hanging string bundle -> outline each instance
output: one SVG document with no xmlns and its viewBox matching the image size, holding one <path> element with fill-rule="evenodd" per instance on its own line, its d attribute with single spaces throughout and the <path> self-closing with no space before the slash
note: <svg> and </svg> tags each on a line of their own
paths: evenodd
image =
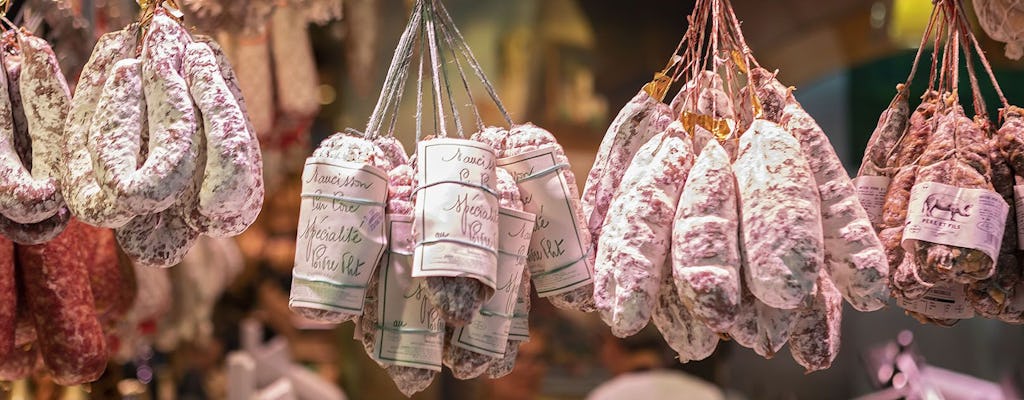
<svg viewBox="0 0 1024 400">
<path fill-rule="evenodd" d="M 551 133 L 531 124 L 514 125 L 493 87 L 439 0 L 418 0 L 399 42 L 381 93 L 364 133 L 349 129 L 324 140 L 306 163 L 296 260 L 290 305 L 299 315 L 336 323 L 357 318 L 358 334 L 368 353 L 384 368 L 407 396 L 425 389 L 445 364 L 462 380 L 484 375 L 495 378 L 511 372 L 520 342 L 528 339 L 527 317 L 530 285 L 558 307 L 592 311 L 592 268 L 586 257 L 590 238 L 582 220 L 575 183 L 564 152 Z M 410 159 L 394 134 L 410 71 L 415 67 L 417 153 Z M 485 126 L 473 96 L 468 69 L 472 71 L 511 129 Z M 463 95 L 467 101 L 474 125 L 464 125 Z"/>
<path fill-rule="evenodd" d="M 842 298 L 861 311 L 877 310 L 886 304 L 888 267 L 883 250 L 856 195 L 856 191 L 826 135 L 773 73 L 761 68 L 749 50 L 728 0 L 699 0 L 689 18 L 689 28 L 666 67 L 625 106 L 609 127 L 584 190 L 583 204 L 589 228 L 595 233 L 595 300 L 602 317 L 616 335 L 624 337 L 636 333 L 652 320 L 683 362 L 706 358 L 714 351 L 720 337 L 728 337 L 766 357 L 773 357 L 788 341 L 793 357 L 810 371 L 828 368 L 838 351 Z M 661 101 L 673 81 L 685 82 L 668 106 Z"/>
</svg>

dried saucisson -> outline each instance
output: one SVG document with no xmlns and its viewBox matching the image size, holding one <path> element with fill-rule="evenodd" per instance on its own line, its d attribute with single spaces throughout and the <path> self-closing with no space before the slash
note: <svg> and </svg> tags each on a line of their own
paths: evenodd
<svg viewBox="0 0 1024 400">
<path fill-rule="evenodd" d="M 825 265 L 831 280 L 850 304 L 859 311 L 873 311 L 884 307 L 889 298 L 887 284 L 889 269 L 884 249 L 875 232 L 868 216 L 857 196 L 857 191 L 826 135 L 814 120 L 790 94 L 783 112 L 782 126 L 799 140 L 803 156 L 807 160 L 814 177 L 820 199 Z"/>
<path fill-rule="evenodd" d="M 31 165 L 26 166 L 18 152 L 19 143 L 17 138 L 20 132 L 15 128 L 12 118 L 2 118 L 0 122 L 0 214 L 18 223 L 36 223 L 51 217 L 61 204 L 62 200 L 56 178 L 45 175 L 48 171 L 41 166 L 35 177 L 30 173 Z M 0 115 L 12 116 L 12 101 L 20 103 L 21 98 L 9 98 L 9 83 L 5 73 L 0 76 Z M 37 136 L 44 136 L 39 128 L 36 132 Z M 32 72 L 40 67 L 31 67 Z M 39 61 L 33 58 L 33 62 Z"/>
<path fill-rule="evenodd" d="M 471 351 L 455 345 L 451 341 L 452 330 L 448 330 L 443 358 L 444 365 L 448 366 L 457 379 L 472 379 L 478 377 L 488 370 L 492 363 L 498 361 L 495 357 Z M 509 172 L 502 168 L 496 168 L 496 175 L 497 189 L 499 196 L 499 206 L 503 208 L 521 211 L 524 206 L 515 180 Z M 508 339 L 507 348 L 513 345 Z"/>
<path fill-rule="evenodd" d="M 15 275 L 15 254 L 13 242 L 0 237 L 0 360 L 10 356 L 14 350 L 16 342 L 17 315 L 18 303 Z"/>
<path fill-rule="evenodd" d="M 888 159 L 908 127 L 910 114 L 908 102 L 908 89 L 906 85 L 900 83 L 897 87 L 897 94 L 888 108 L 881 113 L 878 122 L 867 143 L 861 165 L 856 176 L 878 176 L 891 177 L 895 172 L 894 168 L 888 164 Z"/>
<path fill-rule="evenodd" d="M 503 357 L 494 361 L 490 366 L 486 372 L 486 376 L 490 379 L 497 379 L 505 376 L 512 372 L 516 362 L 520 345 L 527 340 L 517 340 L 509 338 L 505 353 Z M 520 310 L 524 311 L 528 313 L 531 307 L 531 285 L 530 281 L 531 277 L 527 267 L 523 273 L 518 291 L 517 308 L 514 318 L 522 318 L 528 321 L 528 315 L 519 315 Z M 518 305 L 523 304 L 521 308 Z"/>
<path fill-rule="evenodd" d="M 840 334 L 842 314 L 842 295 L 824 270 L 822 270 L 817 281 L 818 289 L 811 302 L 800 309 L 795 318 L 789 340 L 791 354 L 796 361 L 806 369 L 808 373 L 829 368 L 837 356 L 840 346 Z"/>
<path fill-rule="evenodd" d="M 63 127 L 67 116 L 70 100 L 70 91 L 65 81 L 55 54 L 45 40 L 26 33 L 18 34 L 23 59 L 19 82 L 22 103 L 26 117 L 26 124 L 32 145 L 32 176 L 37 179 L 46 179 L 57 185 L 64 167 L 62 149 Z M 36 193 L 37 198 L 32 201 L 43 201 L 44 209 L 32 219 L 20 220 L 16 216 L 7 215 L 18 222 L 37 222 L 54 214 L 64 203 L 63 197 L 58 193 Z"/>
<path fill-rule="evenodd" d="M 666 263 L 662 266 L 663 270 L 657 302 L 651 317 L 655 325 L 671 348 L 676 351 L 681 363 L 705 359 L 713 353 L 719 341 L 719 336 L 698 318 L 689 311 L 680 298 L 670 270 L 670 265 Z"/>
<path fill-rule="evenodd" d="M 739 190 L 742 246 L 748 263 L 744 273 L 750 292 L 769 306 L 782 309 L 796 309 L 814 290 L 818 270 L 823 267 L 823 240 L 819 197 L 809 165 L 801 154 L 799 142 L 781 127 L 767 120 L 755 120 L 749 130 L 740 137 L 740 152 L 733 167 Z"/>
<path fill-rule="evenodd" d="M 992 277 L 969 285 L 965 295 L 977 313 L 988 318 L 1020 323 L 1022 315 L 1013 312 L 1012 308 L 1008 308 L 1016 296 L 1016 286 L 1021 280 L 1021 272 L 1019 264 L 1016 212 L 1014 205 L 1014 191 L 1015 179 L 1003 151 L 1002 135 L 997 134 L 992 137 L 989 158 L 992 170 L 991 177 L 992 185 L 1010 207 L 1005 223 L 1005 228 L 996 265 L 996 272 Z M 983 130 L 991 131 L 986 119 Z"/>
<path fill-rule="evenodd" d="M 916 183 L 933 182 L 952 185 L 960 188 L 994 190 L 989 179 L 991 168 L 988 156 L 989 145 L 984 132 L 963 114 L 963 110 L 957 106 L 953 106 L 940 120 L 920 159 Z M 995 261 L 980 250 L 934 243 L 918 240 L 911 245 L 913 255 L 917 263 L 932 272 L 957 282 L 966 284 L 993 276 Z M 957 157 L 950 157 L 950 153 L 956 153 Z"/>
<path fill-rule="evenodd" d="M 144 40 L 141 64 L 141 74 L 150 131 L 148 156 L 141 167 L 137 167 L 137 158 L 141 150 L 140 131 L 128 133 L 127 129 L 121 130 L 93 132 L 90 138 L 98 182 L 108 195 L 112 195 L 117 203 L 136 215 L 155 213 L 166 209 L 176 202 L 179 196 L 192 181 L 202 141 L 194 107 L 184 78 L 181 73 L 182 61 L 186 45 L 192 41 L 186 30 L 159 8 L 151 21 Z M 127 110 L 137 111 L 137 106 L 127 105 Z"/>
<path fill-rule="evenodd" d="M 599 240 L 597 261 L 595 265 L 595 301 L 603 319 L 609 325 L 616 336 L 627 337 L 639 332 L 647 323 L 658 299 L 658 291 L 662 284 L 662 266 L 666 261 L 672 234 L 672 222 L 682 189 L 693 163 L 694 156 L 689 137 L 681 122 L 675 121 L 663 132 L 655 136 L 640 148 L 633 162 L 626 171 L 608 212 L 607 223 Z"/>
<path fill-rule="evenodd" d="M 711 140 L 697 157 L 684 186 L 676 212 L 672 233 L 672 264 L 678 296 L 692 314 L 715 332 L 726 333 L 735 320 L 740 300 L 740 266 L 738 236 L 737 190 L 729 156 L 717 140 Z"/>
<path fill-rule="evenodd" d="M 105 104 L 113 100 L 114 95 L 108 95 L 103 108 L 99 103 L 105 85 L 112 74 L 115 63 L 132 55 L 136 43 L 135 32 L 130 27 L 123 30 L 109 33 L 100 37 L 88 62 L 84 67 L 72 101 L 64 133 L 64 157 L 67 163 L 61 182 L 66 203 L 78 220 L 94 226 L 116 228 L 124 225 L 136 215 L 117 206 L 112 198 L 99 186 L 94 170 L 92 155 L 89 149 L 89 139 L 93 118 L 101 108 L 108 114 L 99 116 L 103 121 L 113 117 L 116 122 L 126 124 L 127 129 L 134 127 L 141 129 L 142 124 L 135 118 L 122 119 L 118 117 L 133 114 L 124 110 L 124 104 Z M 145 109 L 140 87 L 133 104 L 142 105 L 142 115 Z M 123 95 L 128 95 L 124 88 L 119 86 L 114 90 Z M 123 81 L 126 77 L 109 79 Z M 123 74 L 131 71 L 123 70 Z"/>
<path fill-rule="evenodd" d="M 532 124 L 526 124 L 514 126 L 507 136 L 502 157 L 510 157 L 549 147 L 554 147 L 555 162 L 559 164 L 568 165 L 568 159 L 553 134 Z M 575 227 L 582 248 L 586 249 L 590 248 L 593 239 L 586 225 L 586 221 L 579 200 L 578 188 L 575 176 L 569 168 L 562 168 L 557 172 L 566 184 L 566 188 L 568 192 L 567 200 L 572 211 L 569 215 L 556 216 L 561 220 L 551 222 Z M 555 306 L 562 309 L 591 312 L 596 310 L 593 297 L 594 293 L 594 285 L 590 283 L 579 287 L 570 291 L 546 297 Z M 587 269 L 593 272 L 593 265 L 585 257 L 575 263 L 583 262 Z M 525 211 L 538 214 L 540 210 L 535 209 L 527 204 Z"/>
<path fill-rule="evenodd" d="M 344 133 L 336 133 L 323 141 L 313 152 L 312 157 L 328 158 L 344 162 L 363 163 L 370 165 L 385 171 L 391 170 L 391 163 L 379 147 L 372 142 L 362 137 Z M 291 307 L 294 312 L 307 318 L 320 321 L 343 322 L 353 318 L 353 314 L 344 312 L 305 307 L 296 305 Z M 367 293 L 372 292 L 368 288 Z"/>
<path fill-rule="evenodd" d="M 202 43 L 191 43 L 186 48 L 183 65 L 189 90 L 201 114 L 206 138 L 206 160 L 201 187 L 192 210 L 187 214 L 198 230 L 215 237 L 235 236 L 241 233 L 254 222 L 262 206 L 264 191 L 260 150 L 258 143 L 248 132 L 246 118 L 223 78 L 215 55 L 207 45 Z"/>
<path fill-rule="evenodd" d="M 798 311 L 773 308 L 762 302 L 743 286 L 740 309 L 736 321 L 729 331 L 729 336 L 742 346 L 753 349 L 759 355 L 765 358 L 772 358 L 785 344 L 789 339 L 792 326 L 796 319 Z"/>
<path fill-rule="evenodd" d="M 43 245 L 18 247 L 17 254 L 20 267 L 18 273 L 24 284 L 27 306 L 33 317 L 43 358 L 56 383 L 63 385 L 80 384 L 97 380 L 106 368 L 107 352 L 104 333 L 95 313 L 94 302 L 89 283 L 88 268 L 85 264 L 90 261 L 94 245 L 89 231 L 84 224 L 74 221 L 60 236 Z"/>
<path fill-rule="evenodd" d="M 28 133 L 27 120 L 21 98 L 20 82 L 23 59 L 20 47 L 17 44 L 17 30 L 6 30 L 0 40 L 0 48 L 4 53 L 2 59 L 8 82 L 8 91 L 11 101 L 15 137 L 14 138 L 15 148 L 25 168 L 31 170 L 32 164 L 31 138 Z"/>
<path fill-rule="evenodd" d="M 408 396 L 426 389 L 435 379 L 437 372 L 429 369 L 409 367 L 384 363 L 374 357 L 376 345 L 375 340 L 377 332 L 381 329 L 377 314 L 378 306 L 378 289 L 380 282 L 378 273 L 373 273 L 368 284 L 364 305 L 364 313 L 359 321 L 360 333 L 359 338 L 363 344 L 365 350 L 388 374 L 402 393 Z M 417 185 L 415 170 L 408 165 L 399 165 L 389 171 L 389 195 L 387 209 L 388 215 L 401 215 L 412 217 L 414 213 L 414 190 Z M 413 238 L 408 236 L 407 241 L 412 242 Z"/>
<path fill-rule="evenodd" d="M 671 109 L 663 103 L 653 98 L 646 91 L 642 90 L 619 111 L 609 127 L 601 144 L 583 190 L 581 204 L 585 221 L 593 238 L 588 257 L 593 264 L 596 259 L 598 238 L 601 234 L 606 215 L 626 169 L 631 163 L 639 148 L 655 135 L 664 131 L 671 121 Z"/>
<path fill-rule="evenodd" d="M 118 250 L 115 235 L 112 230 L 86 226 L 84 228 L 94 244 L 91 261 L 86 263 L 96 314 L 104 325 L 110 325 L 117 322 L 131 304 L 124 301 L 124 288 L 130 286 L 126 280 L 118 259 Z"/>
</svg>

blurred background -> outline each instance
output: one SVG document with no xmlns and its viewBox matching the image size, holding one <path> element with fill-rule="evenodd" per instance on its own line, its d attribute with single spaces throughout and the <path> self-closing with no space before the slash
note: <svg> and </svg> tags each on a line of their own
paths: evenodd
<svg viewBox="0 0 1024 400">
<path fill-rule="evenodd" d="M 391 56 L 410 12 L 409 0 L 344 0 L 340 17 L 324 23 L 276 22 L 272 29 L 297 28 L 299 37 L 269 50 L 305 45 L 310 49 L 315 111 L 295 116 L 273 108 L 253 115 L 268 120 L 274 135 L 263 143 L 269 176 L 266 206 L 256 226 L 237 240 L 245 266 L 213 307 L 209 337 L 133 354 L 123 371 L 114 371 L 104 380 L 115 383 L 137 374 L 141 366 L 164 366 L 162 398 L 219 398 L 225 394 L 224 354 L 241 346 L 242 320 L 257 319 L 265 337 L 285 338 L 293 360 L 337 385 L 352 399 L 404 399 L 386 375 L 369 359 L 353 336 L 352 323 L 330 328 L 297 319 L 287 307 L 299 205 L 299 177 L 304 159 L 322 138 L 347 128 L 363 130 L 377 100 Z M 567 152 L 579 184 L 583 183 L 608 124 L 622 106 L 664 66 L 687 28 L 686 17 L 692 10 L 693 1 L 517 0 L 447 0 L 443 1 L 516 122 L 531 121 L 555 133 Z M 849 171 L 856 172 L 865 144 L 880 114 L 895 94 L 895 85 L 905 80 L 931 10 L 930 0 L 732 0 L 753 53 L 764 67 L 779 70 L 779 80 L 796 88 L 796 96 L 827 133 Z M 768 361 L 725 341 L 713 357 L 703 361 L 673 367 L 725 389 L 731 398 L 772 399 L 854 398 L 877 390 L 879 370 L 868 355 L 874 348 L 894 342 L 901 331 L 926 363 L 989 381 L 1012 393 L 1024 385 L 1024 329 L 978 317 L 947 328 L 920 324 L 894 306 L 869 314 L 847 308 L 843 323 L 841 352 L 831 369 L 806 375 L 786 352 Z M 499 380 L 458 381 L 446 374 L 414 399 L 580 399 L 610 377 L 607 329 L 596 316 L 559 311 L 536 298 L 531 316 L 532 340 L 522 348 L 515 372 Z M 1024 99 L 1024 64 L 1004 58 L 1002 45 L 977 30 L 1010 103 Z M 289 93 L 289 85 L 279 82 L 300 75 L 301 60 L 275 54 L 276 97 L 273 80 L 246 84 L 246 97 L 258 104 L 260 96 L 280 99 Z M 415 142 L 415 96 L 409 95 L 400 106 L 395 133 L 411 151 Z M 221 41 L 241 48 L 269 40 L 266 33 L 219 32 Z M 481 86 L 471 88 L 488 124 L 504 123 Z M 263 52 L 234 59 L 240 70 L 269 63 L 265 44 Z M 989 85 L 982 83 L 993 116 L 999 103 Z M 928 70 L 920 72 L 911 93 L 922 93 Z"/>
</svg>

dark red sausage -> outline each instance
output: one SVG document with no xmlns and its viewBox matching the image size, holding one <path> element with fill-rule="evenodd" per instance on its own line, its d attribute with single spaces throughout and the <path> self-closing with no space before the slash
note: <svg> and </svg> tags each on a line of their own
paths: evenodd
<svg viewBox="0 0 1024 400">
<path fill-rule="evenodd" d="M 91 230 L 80 222 L 72 221 L 66 230 L 50 242 L 40 245 L 17 247 L 18 273 L 24 284 L 26 306 L 34 321 L 38 342 L 46 366 L 51 372 L 55 382 L 61 385 L 76 385 L 97 380 L 105 369 L 108 358 L 104 333 L 97 317 L 90 285 L 87 264 L 92 261 L 96 243 Z"/>
<path fill-rule="evenodd" d="M 0 359 L 3 359 L 9 355 L 14 347 L 15 341 L 17 302 L 15 278 L 14 244 L 8 240 L 0 237 Z"/>
</svg>

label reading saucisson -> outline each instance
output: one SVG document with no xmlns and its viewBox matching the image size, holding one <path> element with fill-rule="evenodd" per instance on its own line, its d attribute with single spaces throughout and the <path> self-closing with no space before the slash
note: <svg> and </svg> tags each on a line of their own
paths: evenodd
<svg viewBox="0 0 1024 400">
<path fill-rule="evenodd" d="M 913 185 L 908 206 L 907 221 L 903 236 L 903 246 L 909 251 L 913 251 L 914 240 L 921 240 L 933 243 L 975 249 L 985 253 L 993 260 L 997 260 L 1009 208 L 1003 198 L 996 192 L 980 189 L 965 189 L 933 182 L 924 182 Z"/>
<path fill-rule="evenodd" d="M 535 288 L 540 297 L 547 297 L 571 291 L 592 282 L 593 268 L 585 258 L 586 250 L 578 230 L 581 224 L 573 210 L 568 184 L 558 171 L 569 166 L 559 164 L 555 156 L 556 148 L 550 146 L 516 156 L 498 160 L 498 166 L 504 168 L 516 178 L 524 203 L 524 210 L 537 215 L 527 261 Z"/>
<path fill-rule="evenodd" d="M 506 349 L 518 296 L 535 219 L 535 215 L 524 212 L 502 208 L 499 215 L 500 231 L 498 267 L 498 286 L 493 296 L 467 326 L 456 328 L 453 333 L 452 344 L 470 351 L 494 357 L 502 357 Z"/>
<path fill-rule="evenodd" d="M 966 301 L 964 284 L 940 283 L 928 290 L 925 295 L 918 299 L 912 300 L 897 298 L 898 305 L 903 308 L 936 319 L 964 319 L 974 317 L 974 311 Z"/>
<path fill-rule="evenodd" d="M 1014 185 L 1014 198 L 1016 214 L 1017 232 L 1017 237 L 1018 249 L 1024 249 L 1024 185 Z"/>
<path fill-rule="evenodd" d="M 853 179 L 853 183 L 857 191 L 858 199 L 868 215 L 870 222 L 877 224 L 881 223 L 883 208 L 885 202 L 885 198 L 891 179 L 883 176 L 861 176 Z"/>
<path fill-rule="evenodd" d="M 387 193 L 387 174 L 379 169 L 365 164 L 343 162 L 325 158 L 308 158 L 303 174 L 303 188 L 290 299 L 290 306 L 356 314 L 362 313 L 365 288 L 375 267 L 385 250 L 386 242 L 384 220 L 384 209 Z"/>
<path fill-rule="evenodd" d="M 444 328 L 442 316 L 425 295 L 425 278 L 413 278 L 410 273 L 413 260 L 411 241 L 401 239 L 412 237 L 412 218 L 408 216 L 396 216 L 388 215 L 389 230 L 392 241 L 391 250 L 385 254 L 379 269 L 378 307 L 376 311 L 381 325 L 375 335 L 374 358 L 383 363 L 387 364 L 440 371 L 442 363 Z"/>
<path fill-rule="evenodd" d="M 460 139 L 435 139 L 418 143 L 418 180 L 420 186 L 416 193 L 416 225 L 413 230 L 417 241 L 413 273 L 413 277 L 445 276 L 450 277 L 461 276 L 475 278 L 492 288 L 496 287 L 499 206 L 495 190 L 495 156 L 492 148 L 482 143 Z"/>
</svg>

